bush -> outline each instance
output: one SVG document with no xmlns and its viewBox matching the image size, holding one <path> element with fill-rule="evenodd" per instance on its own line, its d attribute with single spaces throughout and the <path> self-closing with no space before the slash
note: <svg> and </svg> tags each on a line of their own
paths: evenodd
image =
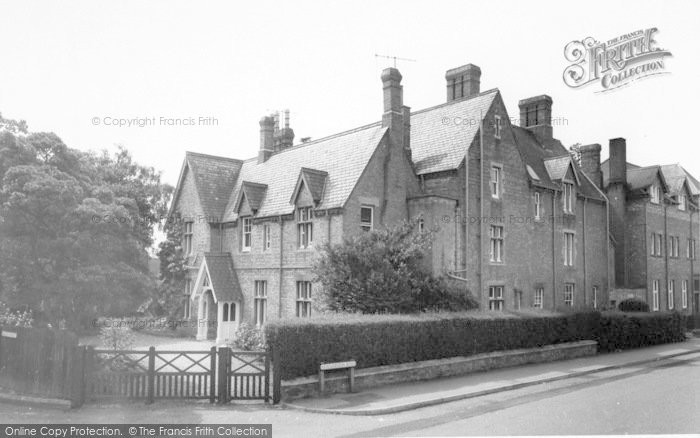
<svg viewBox="0 0 700 438">
<path fill-rule="evenodd" d="M 114 325 L 101 328 L 99 336 L 103 346 L 104 347 L 111 350 L 126 350 L 132 347 L 135 340 L 135 336 L 129 327 L 123 326 L 112 326 Z"/>
<path fill-rule="evenodd" d="M 618 305 L 618 310 L 624 312 L 649 312 L 649 306 L 646 302 L 636 298 L 629 298 L 621 301 Z"/>
<path fill-rule="evenodd" d="M 596 311 L 549 316 L 519 316 L 495 312 L 446 312 L 405 315 L 380 315 L 338 314 L 304 320 L 281 320 L 268 322 L 265 330 L 268 345 L 279 355 L 282 379 L 288 379 L 316 374 L 320 363 L 355 359 L 360 368 L 470 355 L 503 350 L 537 347 L 552 344 L 595 338 L 600 316 Z"/>
<path fill-rule="evenodd" d="M 251 326 L 245 323 L 242 323 L 235 332 L 234 337 L 229 344 L 232 348 L 246 351 L 259 350 L 265 349 L 264 335 L 262 330 L 257 327 Z"/>
<path fill-rule="evenodd" d="M 320 256 L 314 266 L 315 277 L 323 286 L 325 302 L 329 309 L 335 311 L 369 313 L 406 313 L 430 310 L 467 310 L 475 308 L 479 305 L 468 293 L 453 286 L 446 279 L 433 276 L 426 268 L 425 254 L 430 250 L 435 231 L 416 232 L 418 220 L 405 222 L 393 228 L 374 230 L 353 236 L 336 245 L 326 244 L 320 248 Z"/>
<path fill-rule="evenodd" d="M 31 310 L 23 311 L 12 311 L 2 302 L 0 302 L 0 326 L 17 327 L 31 327 L 32 325 L 33 319 Z"/>
<path fill-rule="evenodd" d="M 599 351 L 611 351 L 681 341 L 685 340 L 684 318 L 678 312 L 631 313 L 607 312 L 602 314 L 596 336 Z"/>
</svg>

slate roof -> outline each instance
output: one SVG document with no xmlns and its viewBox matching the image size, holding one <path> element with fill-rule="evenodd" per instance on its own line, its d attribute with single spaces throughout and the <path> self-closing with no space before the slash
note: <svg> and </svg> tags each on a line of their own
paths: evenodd
<svg viewBox="0 0 700 438">
<path fill-rule="evenodd" d="M 214 156 L 192 152 L 186 152 L 185 160 L 176 192 L 173 199 L 177 200 L 185 173 L 189 170 L 193 175 L 198 196 L 205 215 L 212 221 L 217 221 L 221 218 L 242 165 L 244 161 L 229 158 Z"/>
<path fill-rule="evenodd" d="M 316 202 L 320 202 L 322 198 L 326 179 L 328 175 L 327 172 L 314 169 L 305 168 L 301 168 L 300 174 L 300 178 L 302 178 L 310 192 L 314 201 Z"/>
<path fill-rule="evenodd" d="M 234 271 L 232 259 L 230 253 L 204 253 L 204 263 L 209 273 L 210 277 L 211 286 L 217 301 L 234 301 L 243 302 L 243 295 L 241 291 L 237 276 Z"/>
<path fill-rule="evenodd" d="M 642 167 L 627 162 L 628 182 L 631 185 L 630 177 L 631 173 L 635 173 L 634 177 L 634 184 L 635 188 L 639 188 L 646 187 L 652 183 L 649 182 L 650 174 L 654 172 L 653 169 L 660 170 L 662 176 L 671 194 L 674 195 L 678 193 L 682 187 L 684 181 L 687 181 L 691 195 L 700 195 L 700 184 L 697 179 L 686 170 L 680 164 L 660 165 Z M 609 173 L 609 158 L 601 163 L 601 171 L 603 175 L 603 181 L 604 185 L 608 185 Z M 653 170 L 643 170 L 642 169 L 651 169 Z M 643 171 L 637 174 L 641 169 Z"/>
<path fill-rule="evenodd" d="M 635 190 L 644 189 L 652 185 L 658 178 L 661 180 L 663 185 L 666 185 L 665 179 L 661 171 L 660 166 L 650 166 L 646 167 L 628 169 L 627 174 L 627 182 L 630 190 Z"/>
<path fill-rule="evenodd" d="M 568 153 L 567 155 L 563 156 L 548 158 L 544 160 L 545 167 L 548 173 L 551 180 L 556 181 L 560 181 L 566 176 L 567 172 L 571 165 L 571 157 Z"/>
<path fill-rule="evenodd" d="M 586 197 L 599 200 L 604 200 L 604 198 L 595 186 L 584 174 L 572 160 L 567 149 L 557 141 L 549 142 L 545 145 L 539 142 L 532 132 L 524 128 L 512 124 L 511 128 L 515 138 L 516 144 L 527 170 L 528 175 L 532 182 L 538 186 L 558 190 L 562 190 L 560 181 L 566 173 L 569 165 L 573 165 L 577 176 L 578 185 L 577 190 Z"/>
<path fill-rule="evenodd" d="M 678 194 L 682 189 L 683 183 L 687 181 L 690 193 L 695 196 L 700 194 L 700 186 L 696 180 L 679 164 L 672 164 L 670 165 L 664 165 L 660 166 L 667 183 L 672 194 Z"/>
<path fill-rule="evenodd" d="M 486 114 L 499 91 L 494 89 L 479 94 L 475 96 L 447 103 L 423 110 L 411 113 L 411 151 L 415 169 L 417 174 L 425 174 L 458 168 L 479 129 L 481 117 Z"/>
<path fill-rule="evenodd" d="M 241 184 L 241 188 L 235 202 L 234 209 L 237 213 L 240 207 L 240 203 L 245 195 L 245 197 L 249 207 L 253 212 L 258 211 L 267 191 L 267 185 L 243 181 Z"/>
<path fill-rule="evenodd" d="M 258 164 L 257 158 L 246 160 L 241 167 L 238 179 L 233 187 L 224 215 L 224 221 L 235 220 L 238 216 L 235 208 L 235 202 L 242 188 L 243 181 L 267 185 L 268 189 L 257 213 L 258 217 L 293 213 L 294 207 L 290 200 L 302 168 L 306 168 L 308 173 L 315 182 L 308 184 L 317 186 L 319 176 L 324 171 L 327 175 L 321 201 L 324 208 L 342 207 L 355 186 L 387 129 L 378 123 L 370 125 L 315 141 L 301 144 L 273 155 L 265 162 Z M 310 169 L 316 170 L 316 176 L 311 175 Z"/>
</svg>

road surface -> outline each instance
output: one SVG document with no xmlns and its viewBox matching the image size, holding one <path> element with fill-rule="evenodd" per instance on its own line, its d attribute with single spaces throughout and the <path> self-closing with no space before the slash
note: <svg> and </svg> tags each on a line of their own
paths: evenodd
<svg viewBox="0 0 700 438">
<path fill-rule="evenodd" d="M 204 403 L 160 402 L 145 407 L 141 402 L 107 405 L 88 405 L 80 410 L 67 412 L 22 406 L 0 405 L 0 423 L 16 422 L 109 423 L 273 423 L 273 437 L 338 437 L 411 436 L 527 435 L 652 434 L 700 434 L 700 353 L 659 362 L 589 375 L 391 415 L 361 417 L 308 413 L 256 404 L 219 406 Z"/>
</svg>

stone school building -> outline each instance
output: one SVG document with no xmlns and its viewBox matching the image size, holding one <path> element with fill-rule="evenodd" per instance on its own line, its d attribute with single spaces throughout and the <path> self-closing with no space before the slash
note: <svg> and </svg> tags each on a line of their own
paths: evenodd
<svg viewBox="0 0 700 438">
<path fill-rule="evenodd" d="M 296 142 L 287 114 L 262 117 L 258 155 L 247 160 L 186 152 L 170 213 L 184 218 L 183 246 L 188 269 L 184 317 L 199 320 L 198 339 L 229 339 L 241 322 L 260 325 L 273 318 L 311 316 L 320 308 L 320 285 L 314 282 L 311 268 L 319 245 L 340 243 L 347 236 L 397 224 L 420 216 L 419 227 L 437 228 L 434 244 L 426 258 L 433 273 L 457 279 L 479 302 L 482 309 L 502 310 L 528 308 L 598 307 L 607 304 L 616 279 L 616 242 L 607 219 L 611 213 L 602 179 L 584 170 L 555 136 L 552 122 L 553 100 L 544 94 L 519 101 L 519 115 L 509 116 L 499 89 L 480 90 L 481 69 L 471 63 L 445 72 L 446 100 L 436 106 L 416 111 L 404 104 L 401 73 L 393 67 L 383 71 L 377 93 L 384 104 L 377 107 L 377 122 L 316 140 Z"/>
</svg>

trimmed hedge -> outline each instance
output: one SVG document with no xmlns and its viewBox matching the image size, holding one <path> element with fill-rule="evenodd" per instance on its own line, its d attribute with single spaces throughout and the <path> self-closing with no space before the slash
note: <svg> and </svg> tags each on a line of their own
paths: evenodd
<svg viewBox="0 0 700 438">
<path fill-rule="evenodd" d="M 564 314 L 532 313 L 519 315 L 490 312 L 439 313 L 411 315 L 337 315 L 307 319 L 295 319 L 270 321 L 265 328 L 267 344 L 279 355 L 281 379 L 289 379 L 317 374 L 320 363 L 355 359 L 360 368 L 470 355 L 504 350 L 539 347 L 544 345 L 583 340 L 597 340 L 599 351 L 609 351 L 674 342 L 683 341 L 686 319 L 676 312 L 633 313 L 611 312 L 586 312 Z"/>
<path fill-rule="evenodd" d="M 469 355 L 504 350 L 539 347 L 546 345 L 594 338 L 595 331 L 599 324 L 600 314 L 595 312 L 573 313 L 564 315 L 544 316 L 518 316 L 505 314 L 463 312 L 410 315 L 344 315 L 306 320 L 290 320 L 270 321 L 266 327 L 266 338 L 269 346 L 279 354 L 281 379 L 289 379 L 317 374 L 320 363 L 355 359 L 360 368 Z"/>
<path fill-rule="evenodd" d="M 685 340 L 685 323 L 684 318 L 678 312 L 646 313 L 637 312 L 627 313 L 610 312 L 602 315 L 596 337 L 599 351 L 610 351 L 682 341 Z"/>
<path fill-rule="evenodd" d="M 649 312 L 649 305 L 645 302 L 639 299 L 635 298 L 630 298 L 621 301 L 618 305 L 618 310 L 622 312 Z"/>
</svg>

